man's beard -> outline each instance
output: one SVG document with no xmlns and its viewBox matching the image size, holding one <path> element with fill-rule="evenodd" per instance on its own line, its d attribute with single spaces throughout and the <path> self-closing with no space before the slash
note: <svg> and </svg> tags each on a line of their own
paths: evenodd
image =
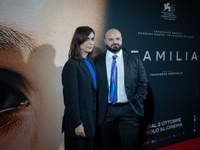
<svg viewBox="0 0 200 150">
<path fill-rule="evenodd" d="M 111 47 L 106 44 L 107 49 L 112 52 L 115 53 L 116 53 L 121 50 L 122 46 L 123 45 L 116 44 L 112 44 Z M 118 47 L 116 47 L 112 48 L 113 45 L 118 45 Z"/>
</svg>

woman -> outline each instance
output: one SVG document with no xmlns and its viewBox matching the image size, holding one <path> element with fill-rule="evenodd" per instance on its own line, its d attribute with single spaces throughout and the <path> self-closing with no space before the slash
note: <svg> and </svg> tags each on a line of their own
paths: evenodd
<svg viewBox="0 0 200 150">
<path fill-rule="evenodd" d="M 63 130 L 65 133 L 65 149 L 70 150 L 88 150 L 93 149 L 93 144 L 95 129 L 96 105 L 96 89 L 97 85 L 95 69 L 93 64 L 90 60 L 92 53 L 94 45 L 94 37 L 95 33 L 90 27 L 82 26 L 77 28 L 72 39 L 69 52 L 69 59 L 66 63 L 63 69 L 62 74 L 63 93 L 64 97 L 65 111 L 63 119 Z"/>
</svg>

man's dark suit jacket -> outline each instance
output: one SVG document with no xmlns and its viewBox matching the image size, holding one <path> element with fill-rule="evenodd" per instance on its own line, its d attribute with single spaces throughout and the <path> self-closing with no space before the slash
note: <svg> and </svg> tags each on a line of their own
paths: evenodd
<svg viewBox="0 0 200 150">
<path fill-rule="evenodd" d="M 83 123 L 85 134 L 86 137 L 90 137 L 94 136 L 95 131 L 96 111 L 96 92 L 94 82 L 92 76 L 88 67 L 84 60 L 80 60 L 72 59 L 72 58 L 68 60 L 64 66 L 62 73 L 62 77 L 63 91 L 65 110 L 63 118 L 62 133 L 63 131 L 65 132 L 65 136 L 69 138 L 81 138 L 75 135 L 75 128 L 82 124 Z M 95 67 L 93 63 L 91 63 L 95 71 L 96 73 Z"/>
<path fill-rule="evenodd" d="M 124 68 L 125 89 L 128 100 L 132 108 L 135 112 L 136 114 L 140 116 L 144 116 L 144 100 L 146 99 L 147 93 L 147 82 L 146 72 L 144 67 L 140 59 L 139 54 L 131 53 L 123 50 Z M 96 67 L 99 80 L 98 101 L 98 125 L 102 125 L 104 121 L 106 115 L 108 102 L 108 94 L 109 90 L 107 77 L 106 64 L 106 52 L 105 52 L 101 54 L 101 55 L 97 57 L 96 62 Z"/>
</svg>

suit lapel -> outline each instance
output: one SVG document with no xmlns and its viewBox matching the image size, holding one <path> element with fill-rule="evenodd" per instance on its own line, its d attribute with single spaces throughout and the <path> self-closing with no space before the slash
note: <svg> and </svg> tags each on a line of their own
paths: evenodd
<svg viewBox="0 0 200 150">
<path fill-rule="evenodd" d="M 84 70 L 89 77 L 90 81 L 91 81 L 93 86 L 95 87 L 94 83 L 93 78 L 89 69 L 87 65 L 84 60 L 80 60 L 80 64 L 79 62 L 80 67 Z M 96 71 L 95 72 L 96 74 Z"/>
<path fill-rule="evenodd" d="M 105 83 L 107 86 L 109 90 L 108 80 L 107 73 L 106 60 L 106 50 L 102 55 L 101 59 L 100 60 L 100 65 L 101 63 L 100 67 L 102 67 L 100 69 L 102 73 L 102 76 L 105 77 L 106 77 L 104 81 L 107 83 Z"/>
<path fill-rule="evenodd" d="M 96 84 L 98 88 L 98 81 L 97 78 L 98 80 L 98 76 L 97 72 L 96 67 L 92 61 L 91 64 L 95 72 L 96 76 Z"/>
<path fill-rule="evenodd" d="M 128 78 L 128 72 L 130 69 L 130 59 L 127 53 L 123 50 L 123 54 L 124 66 L 124 72 L 125 80 L 125 84 L 126 86 L 126 81 Z"/>
</svg>

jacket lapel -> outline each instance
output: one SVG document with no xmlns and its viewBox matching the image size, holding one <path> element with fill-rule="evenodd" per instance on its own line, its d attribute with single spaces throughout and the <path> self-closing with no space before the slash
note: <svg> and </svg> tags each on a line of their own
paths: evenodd
<svg viewBox="0 0 200 150">
<path fill-rule="evenodd" d="M 80 60 L 80 63 L 79 64 L 81 68 L 86 72 L 86 73 L 89 76 L 89 78 L 92 83 L 92 85 L 95 87 L 94 81 L 93 81 L 93 78 L 91 74 L 91 73 L 87 65 L 84 60 Z M 96 73 L 96 70 L 95 73 Z M 93 66 L 93 65 L 92 66 Z M 93 67 L 94 68 L 94 67 Z M 95 69 L 94 69 L 95 70 Z"/>
<path fill-rule="evenodd" d="M 91 63 L 91 64 L 95 72 L 96 78 L 96 84 L 98 88 L 98 76 L 95 64 L 92 62 Z M 93 83 L 94 83 L 94 82 L 93 81 Z"/>
<path fill-rule="evenodd" d="M 101 66 L 100 64 L 101 69 L 100 67 L 100 69 L 102 73 L 102 76 L 105 77 L 106 77 L 104 81 L 107 83 L 105 83 L 107 86 L 109 90 L 108 80 L 107 73 L 106 60 L 106 50 L 102 55 L 100 61 Z"/>
<path fill-rule="evenodd" d="M 126 82 L 128 78 L 128 70 L 130 70 L 130 59 L 127 53 L 123 50 L 123 54 L 124 66 L 124 74 L 125 84 L 126 86 Z"/>
</svg>

